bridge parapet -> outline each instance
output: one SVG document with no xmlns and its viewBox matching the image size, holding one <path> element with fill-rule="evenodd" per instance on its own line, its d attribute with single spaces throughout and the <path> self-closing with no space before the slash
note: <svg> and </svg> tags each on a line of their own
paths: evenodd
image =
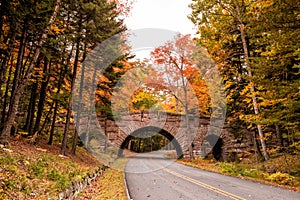
<svg viewBox="0 0 300 200">
<path fill-rule="evenodd" d="M 187 116 L 182 114 L 170 113 L 166 112 L 154 111 L 144 111 L 142 112 L 121 113 L 115 121 L 109 120 L 102 116 L 98 116 L 99 121 L 101 126 L 111 143 L 120 147 L 124 139 L 140 129 L 142 129 L 145 127 L 155 127 L 159 129 L 163 130 L 167 132 L 175 138 L 179 143 L 181 147 L 185 152 L 191 144 L 198 134 L 204 135 L 201 126 L 207 126 L 209 123 L 207 118 L 199 118 L 199 116 L 195 116 L 191 115 L 188 116 L 188 127 L 187 124 Z M 200 128 L 200 133 L 199 130 L 199 126 Z"/>
<path fill-rule="evenodd" d="M 123 142 L 132 134 L 137 131 L 143 129 L 146 127 L 155 127 L 155 130 L 163 130 L 171 135 L 179 144 L 186 157 L 188 155 L 187 151 L 191 143 L 195 151 L 195 154 L 200 155 L 208 133 L 215 133 L 219 132 L 220 138 L 225 141 L 222 147 L 226 156 L 230 150 L 228 146 L 233 146 L 230 142 L 234 139 L 228 133 L 228 128 L 225 126 L 220 128 L 221 122 L 214 122 L 212 123 L 210 118 L 190 115 L 188 117 L 188 128 L 187 125 L 187 116 L 180 114 L 155 111 L 145 111 L 141 112 L 121 113 L 116 120 L 110 120 L 106 117 L 102 115 L 95 116 L 90 117 L 81 115 L 80 126 L 79 124 L 80 133 L 85 133 L 89 126 L 89 132 L 96 132 L 102 136 L 97 138 L 97 140 L 101 140 L 100 145 L 104 145 L 107 140 L 112 145 L 119 148 L 121 147 Z M 91 138 L 91 136 L 87 139 Z"/>
</svg>

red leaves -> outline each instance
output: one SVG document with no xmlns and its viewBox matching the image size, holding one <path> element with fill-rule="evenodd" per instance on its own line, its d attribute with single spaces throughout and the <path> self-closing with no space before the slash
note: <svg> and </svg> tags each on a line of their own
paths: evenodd
<svg viewBox="0 0 300 200">
<path fill-rule="evenodd" d="M 158 68 L 159 74 L 163 79 L 164 83 L 170 95 L 178 99 L 184 108 L 187 104 L 190 108 L 195 106 L 199 106 L 202 111 L 206 110 L 209 106 L 209 99 L 208 90 L 200 72 L 193 63 L 194 63 L 194 55 L 196 48 L 196 46 L 190 35 L 185 35 L 177 34 L 173 41 L 168 41 L 165 45 L 158 47 L 153 51 L 151 52 L 151 56 L 153 63 L 159 65 L 155 68 Z M 168 110 L 175 107 L 176 102 L 171 100 L 172 99 L 168 98 L 167 108 Z"/>
</svg>

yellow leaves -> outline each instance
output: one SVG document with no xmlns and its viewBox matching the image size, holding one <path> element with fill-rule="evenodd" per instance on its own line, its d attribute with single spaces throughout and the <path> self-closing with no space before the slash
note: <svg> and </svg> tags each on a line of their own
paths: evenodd
<svg viewBox="0 0 300 200">
<path fill-rule="evenodd" d="M 153 106 L 158 103 L 158 96 L 156 96 L 150 92 L 140 91 L 139 92 L 133 95 L 132 98 L 131 102 L 133 107 L 136 109 L 142 110 L 149 109 Z"/>
<path fill-rule="evenodd" d="M 257 95 L 256 93 L 252 94 L 250 88 L 251 90 L 251 86 L 249 83 L 248 85 L 244 87 L 242 91 L 241 90 L 240 95 L 244 97 L 243 100 L 243 102 L 245 102 L 248 108 L 253 109 L 253 104 L 252 97 L 253 95 Z"/>
<path fill-rule="evenodd" d="M 268 60 L 271 56 L 272 57 L 276 56 L 277 52 L 277 48 L 276 50 L 275 47 L 271 47 L 273 48 L 269 48 L 269 51 L 265 51 L 260 54 L 263 56 L 265 56 Z M 277 45 L 278 47 L 278 44 Z"/>
<path fill-rule="evenodd" d="M 115 170 L 111 168 L 107 169 L 102 177 L 93 183 L 93 187 L 87 190 L 82 191 L 82 193 L 79 198 L 80 199 L 90 199 L 91 196 L 93 196 L 92 200 L 93 199 L 118 199 L 120 200 L 127 199 L 126 194 L 124 188 L 125 188 L 124 181 L 124 175 L 122 171 Z M 126 160 L 125 160 L 121 162 L 126 162 Z"/>
<path fill-rule="evenodd" d="M 0 42 L 0 49 L 2 50 L 6 50 L 8 47 L 8 45 L 4 43 Z"/>
<path fill-rule="evenodd" d="M 174 97 L 170 96 L 168 97 L 167 97 L 165 101 L 161 102 L 160 104 L 165 112 L 176 112 L 176 99 Z M 181 111 L 182 110 L 180 106 L 180 104 L 178 108 L 177 107 L 178 111 Z"/>
<path fill-rule="evenodd" d="M 225 84 L 224 89 L 227 90 L 233 86 L 235 84 L 234 81 L 233 81 L 229 79 L 225 82 Z"/>
<path fill-rule="evenodd" d="M 254 7 L 261 9 L 264 8 L 272 6 L 274 2 L 274 0 L 259 0 L 261 1 L 256 1 L 253 6 Z"/>
<path fill-rule="evenodd" d="M 263 101 L 259 103 L 260 108 L 261 107 L 274 106 L 275 106 L 275 105 L 283 102 L 289 99 L 285 98 L 283 98 L 279 99 L 275 98 L 273 99 L 263 100 Z"/>
<path fill-rule="evenodd" d="M 65 30 L 65 28 L 61 28 L 59 27 L 55 24 L 54 24 L 50 27 L 50 31 L 55 34 L 57 35 L 63 33 Z"/>
<path fill-rule="evenodd" d="M 259 121 L 261 117 L 258 115 L 252 114 L 254 115 L 247 115 L 241 114 L 239 117 L 240 119 L 245 121 L 252 122 Z"/>
<path fill-rule="evenodd" d="M 294 177 L 287 173 L 282 173 L 278 171 L 279 172 L 273 173 L 275 174 L 268 175 L 264 178 L 272 182 L 278 183 L 282 185 L 294 185 L 296 181 Z"/>
</svg>

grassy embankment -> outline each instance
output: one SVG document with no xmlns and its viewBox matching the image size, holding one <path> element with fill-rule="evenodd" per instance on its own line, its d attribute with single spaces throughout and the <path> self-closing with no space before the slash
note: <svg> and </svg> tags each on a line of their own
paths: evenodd
<svg viewBox="0 0 300 200">
<path fill-rule="evenodd" d="M 12 141 L 10 148 L 0 148 L 0 199 L 57 199 L 59 193 L 65 190 L 75 179 L 82 180 L 87 174 L 92 172 L 101 166 L 101 163 L 82 147 L 78 147 L 76 155 L 71 155 L 69 152 L 66 157 L 59 156 L 59 145 L 48 146 L 45 141 L 41 141 L 36 145 L 29 145 L 26 141 L 21 139 Z M 94 199 L 121 199 L 126 196 L 124 183 L 123 180 L 123 173 L 112 169 L 108 169 L 103 177 L 99 178 L 91 185 L 86 190 L 90 191 L 88 196 Z M 85 191 L 81 194 L 84 195 Z"/>
<path fill-rule="evenodd" d="M 112 200 L 127 200 L 126 189 L 124 177 L 124 169 L 129 157 L 133 156 L 135 154 L 128 151 L 125 151 L 125 157 L 117 160 L 112 165 L 105 173 L 103 177 L 98 181 L 90 187 L 88 187 L 85 191 L 81 193 L 78 199 L 79 200 L 84 200 L 88 199 L 95 200 L 105 200 L 103 199 Z"/>
<path fill-rule="evenodd" d="M 192 160 L 182 159 L 177 162 L 190 166 L 206 170 L 238 177 L 252 180 L 259 181 L 269 184 L 275 185 L 298 191 L 300 191 L 300 152 L 295 152 L 292 154 L 287 154 L 281 153 L 273 154 L 269 160 L 264 162 L 256 162 L 256 158 L 250 158 L 241 160 L 237 162 L 218 162 L 214 160 L 205 159 L 197 158 Z"/>
</svg>

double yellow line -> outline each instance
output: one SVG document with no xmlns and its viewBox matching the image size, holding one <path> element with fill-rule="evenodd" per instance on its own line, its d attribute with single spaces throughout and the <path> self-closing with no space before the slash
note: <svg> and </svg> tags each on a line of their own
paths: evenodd
<svg viewBox="0 0 300 200">
<path fill-rule="evenodd" d="M 188 181 L 202 187 L 215 192 L 232 199 L 237 200 L 246 200 L 246 199 L 228 192 L 225 191 L 214 187 L 199 181 L 186 176 L 178 173 L 169 169 L 165 168 L 161 168 L 165 171 L 173 175 Z M 160 165 L 156 162 L 151 159 L 153 158 L 149 159 L 156 165 L 160 167 L 163 167 Z"/>
</svg>

